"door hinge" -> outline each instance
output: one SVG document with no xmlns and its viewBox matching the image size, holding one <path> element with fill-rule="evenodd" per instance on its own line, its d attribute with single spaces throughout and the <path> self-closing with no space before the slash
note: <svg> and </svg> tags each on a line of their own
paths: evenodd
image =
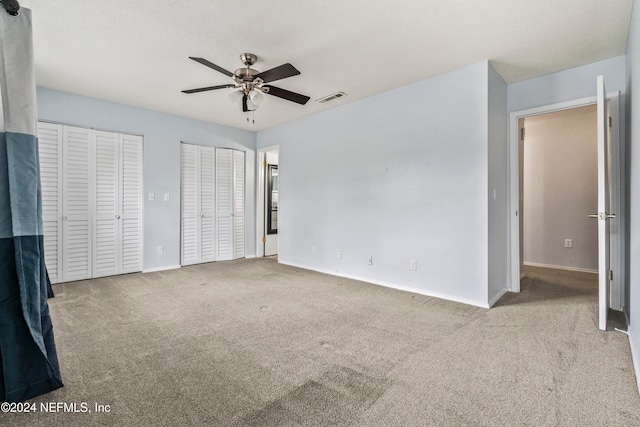
<svg viewBox="0 0 640 427">
<path fill-rule="evenodd" d="M 609 270 L 609 279 L 610 281 L 613 280 L 613 271 L 611 270 Z"/>
<path fill-rule="evenodd" d="M 610 115 L 608 118 L 608 125 L 611 129 L 612 125 L 612 118 Z"/>
<path fill-rule="evenodd" d="M 266 237 L 263 237 L 262 240 L 263 243 L 266 243 Z"/>
<path fill-rule="evenodd" d="M 264 168 L 265 167 L 267 166 L 267 162 L 265 160 L 263 163 Z"/>
<path fill-rule="evenodd" d="M 522 127 L 520 131 L 520 138 L 523 142 L 525 138 L 525 135 L 526 131 L 524 127 Z"/>
</svg>

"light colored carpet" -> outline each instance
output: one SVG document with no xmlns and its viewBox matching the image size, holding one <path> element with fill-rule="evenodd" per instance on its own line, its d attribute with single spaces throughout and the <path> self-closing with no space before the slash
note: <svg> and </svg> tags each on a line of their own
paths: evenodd
<svg viewBox="0 0 640 427">
<path fill-rule="evenodd" d="M 520 294 L 506 294 L 493 309 L 487 310 L 281 265 L 271 258 L 202 264 L 171 271 L 129 275 L 56 285 L 57 296 L 50 303 L 65 388 L 29 401 L 39 406 L 36 413 L 0 414 L 0 425 L 96 425 L 325 426 L 569 426 L 640 425 L 640 405 L 627 338 L 623 333 L 597 330 L 597 287 L 595 275 L 529 268 Z M 87 403 L 91 413 L 42 413 L 40 404 L 48 402 Z M 95 403 L 111 407 L 109 413 L 95 413 Z"/>
</svg>

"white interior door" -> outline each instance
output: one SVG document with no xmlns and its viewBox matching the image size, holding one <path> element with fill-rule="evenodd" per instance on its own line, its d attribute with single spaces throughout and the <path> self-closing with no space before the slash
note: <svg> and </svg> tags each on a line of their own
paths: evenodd
<svg viewBox="0 0 640 427">
<path fill-rule="evenodd" d="M 215 261 L 216 257 L 215 200 L 215 148 L 182 143 L 181 148 L 182 202 L 182 265 L 187 265 Z"/>
<path fill-rule="evenodd" d="M 62 210 L 62 188 L 61 184 L 62 164 L 62 125 L 38 122 L 38 141 L 41 183 L 42 189 L 42 212 L 44 241 L 45 261 L 51 282 L 56 284 L 62 280 L 62 232 L 61 228 Z"/>
<path fill-rule="evenodd" d="M 62 170 L 63 208 L 62 223 L 63 255 L 62 282 L 86 279 L 92 277 L 93 235 L 92 213 L 93 209 L 93 195 L 90 191 L 94 186 L 92 175 L 93 157 L 91 142 L 93 131 L 89 129 L 63 126 L 63 138 L 65 142 L 63 146 L 63 166 Z"/>
<path fill-rule="evenodd" d="M 216 149 L 216 218 L 217 242 L 217 259 L 221 261 L 228 260 L 232 260 L 234 256 L 234 249 L 233 245 L 234 239 L 233 227 L 234 223 L 233 218 L 234 211 L 233 200 L 233 151 L 230 149 Z"/>
<path fill-rule="evenodd" d="M 118 134 L 110 132 L 95 131 L 95 154 L 96 158 L 95 177 L 95 210 L 94 233 L 95 250 L 93 260 L 94 264 L 94 277 L 100 277 L 118 274 L 118 241 L 119 213 L 118 196 L 119 192 L 118 183 L 120 174 L 118 166 L 119 161 L 118 157 L 119 147 Z"/>
<path fill-rule="evenodd" d="M 610 240 L 609 219 L 616 216 L 610 212 L 609 193 L 609 165 L 608 116 L 606 102 L 606 93 L 603 76 L 597 76 L 597 121 L 598 143 L 598 214 L 589 215 L 598 219 L 598 244 L 599 276 L 599 329 L 606 330 L 610 288 Z"/>
<path fill-rule="evenodd" d="M 141 251 L 142 234 L 141 230 L 142 152 L 142 137 L 95 130 L 95 204 L 93 277 L 99 277 L 140 271 L 142 266 Z"/>
<path fill-rule="evenodd" d="M 199 223 L 199 258 L 198 262 L 208 262 L 215 261 L 215 254 L 216 250 L 215 241 L 215 177 L 214 173 L 215 167 L 215 149 L 211 147 L 207 147 L 201 146 L 199 158 L 199 218 L 197 219 Z"/>
<path fill-rule="evenodd" d="M 120 210 L 116 218 L 118 222 L 118 232 L 117 236 L 119 244 L 119 273 L 137 272 L 142 270 L 142 176 L 143 142 L 142 136 L 119 134 L 120 156 L 119 166 L 120 170 L 119 191 L 120 198 L 119 202 Z"/>
<path fill-rule="evenodd" d="M 233 233 L 234 237 L 233 242 L 233 255 L 234 259 L 243 258 L 245 255 L 244 238 L 245 239 L 244 227 L 245 193 L 245 152 L 234 150 L 233 154 Z"/>
<path fill-rule="evenodd" d="M 182 143 L 181 146 L 181 206 L 182 210 L 181 219 L 181 240 L 182 244 L 181 259 L 181 265 L 188 265 L 198 263 L 199 229 L 197 218 L 199 214 L 198 199 L 198 177 L 199 173 L 198 168 L 198 147 L 194 145 Z"/>
</svg>

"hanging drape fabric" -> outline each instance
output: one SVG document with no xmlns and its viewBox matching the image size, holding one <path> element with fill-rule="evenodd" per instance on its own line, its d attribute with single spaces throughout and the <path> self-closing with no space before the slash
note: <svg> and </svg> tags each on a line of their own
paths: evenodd
<svg viewBox="0 0 640 427">
<path fill-rule="evenodd" d="M 21 7 L 19 16 L 13 17 L 0 8 L 0 147 L 0 400 L 12 402 L 22 401 L 56 389 L 62 386 L 47 298 L 51 290 L 46 271 L 44 257 L 38 148 L 36 136 L 36 105 L 32 39 L 31 10 Z"/>
</svg>

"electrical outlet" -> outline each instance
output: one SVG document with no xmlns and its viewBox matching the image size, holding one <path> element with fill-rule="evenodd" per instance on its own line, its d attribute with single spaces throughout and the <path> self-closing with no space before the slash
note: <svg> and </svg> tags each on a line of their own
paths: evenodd
<svg viewBox="0 0 640 427">
<path fill-rule="evenodd" d="M 151 192 L 151 193 L 148 194 L 148 200 L 150 201 L 154 201 L 155 199 L 155 194 Z"/>
<path fill-rule="evenodd" d="M 409 266 L 410 270 L 416 271 L 417 269 L 417 261 L 412 259 L 411 261 L 410 259 Z"/>
<path fill-rule="evenodd" d="M 311 247 L 311 252 L 312 254 L 316 254 L 316 247 L 314 246 Z"/>
<path fill-rule="evenodd" d="M 370 256 L 367 263 L 369 265 L 373 265 L 373 258 L 374 257 Z"/>
<path fill-rule="evenodd" d="M 164 200 L 165 202 L 170 201 L 170 193 L 165 193 L 164 196 Z"/>
<path fill-rule="evenodd" d="M 164 254 L 163 253 L 163 246 L 158 246 L 157 249 L 157 253 L 160 255 Z"/>
<path fill-rule="evenodd" d="M 573 247 L 573 243 L 572 239 L 565 239 L 565 248 L 571 248 Z"/>
<path fill-rule="evenodd" d="M 337 257 L 338 259 L 342 259 L 342 251 L 338 251 L 337 253 Z"/>
</svg>

